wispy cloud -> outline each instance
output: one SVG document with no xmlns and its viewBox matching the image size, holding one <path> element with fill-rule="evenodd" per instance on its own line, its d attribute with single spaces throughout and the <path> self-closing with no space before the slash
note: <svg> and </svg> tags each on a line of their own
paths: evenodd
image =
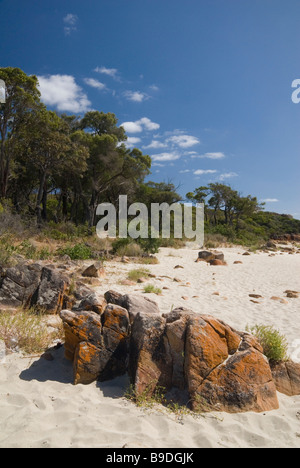
<svg viewBox="0 0 300 468">
<path fill-rule="evenodd" d="M 135 121 L 130 121 L 122 123 L 121 125 L 125 130 L 128 133 L 132 133 L 132 134 L 136 133 L 140 133 L 144 131 L 145 130 L 152 131 L 160 129 L 160 125 L 156 123 L 151 121 L 148 117 L 144 117 L 139 120 Z"/>
<path fill-rule="evenodd" d="M 167 162 L 177 160 L 181 157 L 180 156 L 178 153 L 160 153 L 162 154 L 152 155 L 152 160 L 154 161 L 163 162 Z"/>
<path fill-rule="evenodd" d="M 93 78 L 85 78 L 84 81 L 87 85 L 97 89 L 100 90 L 104 90 L 106 89 L 106 85 L 99 81 Z"/>
<path fill-rule="evenodd" d="M 108 68 L 103 66 L 101 67 L 96 67 L 94 70 L 95 72 L 106 75 L 112 78 L 117 81 L 121 81 L 120 80 L 118 69 L 114 68 Z"/>
<path fill-rule="evenodd" d="M 144 101 L 149 99 L 150 97 L 145 93 L 138 91 L 125 91 L 124 94 L 125 98 L 130 101 L 134 102 L 141 103 Z"/>
<path fill-rule="evenodd" d="M 167 144 L 159 141 L 157 140 L 152 140 L 152 141 L 149 145 L 142 147 L 145 149 L 159 149 L 166 148 L 167 146 Z"/>
<path fill-rule="evenodd" d="M 70 33 L 77 31 L 78 17 L 77 15 L 70 13 L 63 18 L 64 25 L 65 23 L 64 30 L 66 36 L 68 36 L 72 34 Z"/>
<path fill-rule="evenodd" d="M 53 106 L 59 111 L 64 111 L 78 113 L 85 112 L 90 110 L 91 103 L 82 89 L 76 82 L 74 77 L 70 75 L 50 75 L 48 76 L 38 76 L 39 88 L 41 93 L 42 101 L 47 105 Z"/>
<path fill-rule="evenodd" d="M 238 177 L 238 174 L 234 172 L 226 172 L 228 173 L 224 173 L 219 176 L 219 180 L 222 181 L 223 181 L 230 178 Z"/>
<path fill-rule="evenodd" d="M 199 154 L 193 152 L 193 154 L 191 154 L 191 158 L 207 159 L 216 160 L 223 159 L 225 158 L 225 154 L 222 152 L 209 152 L 201 155 L 197 155 Z"/>
<path fill-rule="evenodd" d="M 194 171 L 194 175 L 199 175 L 214 174 L 218 172 L 217 170 L 207 170 L 199 169 Z"/>
<path fill-rule="evenodd" d="M 262 199 L 261 202 L 266 203 L 276 203 L 280 201 L 276 198 L 265 198 L 267 199 Z"/>
</svg>

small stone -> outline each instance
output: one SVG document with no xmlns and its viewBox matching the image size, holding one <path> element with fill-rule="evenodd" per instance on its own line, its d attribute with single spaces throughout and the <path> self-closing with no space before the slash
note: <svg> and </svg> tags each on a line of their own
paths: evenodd
<svg viewBox="0 0 300 468">
<path fill-rule="evenodd" d="M 102 263 L 100 262 L 96 262 L 88 267 L 83 271 L 82 276 L 87 277 L 99 278 L 100 277 L 105 277 L 105 271 Z"/>
<path fill-rule="evenodd" d="M 284 299 L 279 297 L 273 296 L 272 295 L 271 300 L 277 301 L 283 304 L 289 304 L 287 303 L 289 302 Z"/>
<path fill-rule="evenodd" d="M 137 283 L 141 283 L 139 284 L 143 283 L 146 283 L 148 280 L 146 278 L 142 277 L 140 278 L 138 278 Z"/>
<path fill-rule="evenodd" d="M 133 281 L 129 280 L 125 279 L 126 280 L 122 280 L 120 283 L 121 285 L 128 286 L 134 286 L 137 284 Z"/>
<path fill-rule="evenodd" d="M 292 292 L 288 292 L 290 293 L 287 293 L 287 297 L 290 298 L 299 298 L 299 295 Z"/>
</svg>

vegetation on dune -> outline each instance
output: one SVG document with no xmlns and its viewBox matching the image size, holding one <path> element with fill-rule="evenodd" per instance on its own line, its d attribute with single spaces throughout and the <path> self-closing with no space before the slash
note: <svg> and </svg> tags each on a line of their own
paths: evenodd
<svg viewBox="0 0 300 468">
<path fill-rule="evenodd" d="M 6 82 L 7 99 L 5 104 L 0 104 L 0 260 L 2 266 L 9 265 L 13 256 L 19 255 L 33 259 L 42 258 L 47 259 L 53 256 L 67 254 L 73 259 L 91 259 L 100 251 L 122 256 L 146 258 L 157 252 L 160 246 L 182 247 L 185 239 L 174 239 L 173 217 L 171 213 L 171 239 L 118 239 L 113 242 L 99 239 L 97 245 L 93 245 L 98 218 L 96 214 L 97 205 L 104 202 L 111 202 L 118 209 L 119 195 L 127 195 L 129 205 L 135 202 L 145 203 L 149 210 L 152 203 L 182 203 L 187 200 L 194 204 L 205 202 L 205 230 L 207 247 L 227 242 L 258 246 L 275 234 L 300 233 L 300 222 L 289 216 L 265 212 L 256 197 L 242 195 L 226 184 L 212 183 L 206 187 L 202 186 L 186 194 L 185 201 L 171 182 L 146 182 L 146 178 L 151 174 L 151 158 L 136 148 L 130 149 L 125 145 L 127 137 L 124 129 L 118 125 L 118 120 L 114 114 L 95 111 L 88 112 L 82 117 L 56 113 L 48 110 L 41 100 L 36 76 L 27 76 L 20 68 L 0 68 L 0 78 Z"/>
<path fill-rule="evenodd" d="M 289 360 L 288 353 L 288 343 L 286 337 L 281 334 L 279 330 L 272 326 L 256 325 L 252 327 L 247 327 L 247 331 L 251 333 L 256 336 L 263 349 L 265 356 L 272 362 L 280 362 Z"/>
</svg>

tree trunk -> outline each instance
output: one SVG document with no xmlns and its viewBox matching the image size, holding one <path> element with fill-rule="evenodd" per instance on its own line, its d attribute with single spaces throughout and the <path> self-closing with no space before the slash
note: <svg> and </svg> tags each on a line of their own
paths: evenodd
<svg viewBox="0 0 300 468">
<path fill-rule="evenodd" d="M 45 182 L 43 191 L 42 202 L 42 210 L 41 215 L 44 222 L 47 222 L 47 185 L 45 180 Z"/>
<path fill-rule="evenodd" d="M 46 172 L 41 173 L 39 189 L 36 203 L 36 209 L 37 223 L 38 227 L 41 227 L 42 223 L 42 209 L 41 205 L 43 197 L 44 190 L 46 178 Z"/>
</svg>

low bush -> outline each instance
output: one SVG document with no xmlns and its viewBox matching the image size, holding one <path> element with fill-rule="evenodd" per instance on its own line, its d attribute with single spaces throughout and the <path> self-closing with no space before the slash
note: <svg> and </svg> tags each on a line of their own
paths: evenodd
<svg viewBox="0 0 300 468">
<path fill-rule="evenodd" d="M 61 256 L 66 255 L 68 255 L 71 259 L 72 260 L 87 260 L 93 258 L 91 247 L 90 247 L 83 243 L 80 243 L 73 246 L 67 246 L 60 248 L 57 250 L 57 254 Z"/>
<path fill-rule="evenodd" d="M 162 290 L 159 288 L 158 288 L 153 285 L 146 285 L 144 288 L 144 292 L 147 293 L 152 293 L 158 295 L 162 293 Z"/>
<path fill-rule="evenodd" d="M 288 344 L 285 336 L 280 333 L 281 332 L 277 330 L 272 326 L 256 325 L 252 327 L 247 327 L 247 331 L 251 333 L 256 336 L 263 349 L 265 355 L 269 361 L 275 362 L 288 361 Z"/>
<path fill-rule="evenodd" d="M 132 281 L 137 281 L 142 278 L 148 278 L 150 273 L 150 272 L 148 269 L 144 268 L 141 268 L 132 270 L 128 273 L 128 279 Z"/>
</svg>

